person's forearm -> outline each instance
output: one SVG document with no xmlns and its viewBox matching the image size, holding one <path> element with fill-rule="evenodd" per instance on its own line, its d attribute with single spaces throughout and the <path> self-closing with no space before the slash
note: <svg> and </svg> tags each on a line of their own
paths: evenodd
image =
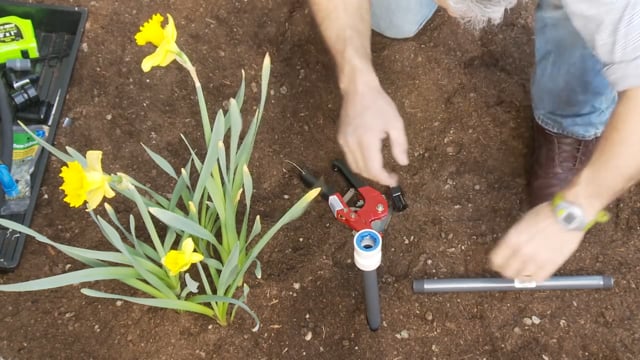
<svg viewBox="0 0 640 360">
<path fill-rule="evenodd" d="M 585 168 L 572 182 L 564 192 L 567 199 L 577 203 L 584 207 L 588 216 L 592 216 L 599 210 L 605 207 L 612 201 L 623 193 L 631 186 L 640 180 L 640 87 L 621 92 L 618 103 L 595 150 L 591 160 Z"/>
<path fill-rule="evenodd" d="M 371 34 L 370 5 L 368 0 L 309 0 L 315 18 L 325 41 L 336 63 L 339 84 L 341 91 L 345 92 L 359 85 L 377 81 L 371 60 Z"/>
</svg>

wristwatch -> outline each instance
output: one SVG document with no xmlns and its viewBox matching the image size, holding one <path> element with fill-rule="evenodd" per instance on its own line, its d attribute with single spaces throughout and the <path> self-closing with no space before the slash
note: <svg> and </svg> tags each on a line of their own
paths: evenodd
<svg viewBox="0 0 640 360">
<path fill-rule="evenodd" d="M 565 200 L 563 193 L 559 193 L 554 196 L 551 204 L 555 215 L 560 224 L 564 226 L 567 230 L 584 231 L 588 230 L 597 223 L 603 223 L 609 220 L 610 216 L 609 213 L 603 210 L 599 211 L 593 219 L 587 219 L 583 209 L 579 205 Z"/>
</svg>

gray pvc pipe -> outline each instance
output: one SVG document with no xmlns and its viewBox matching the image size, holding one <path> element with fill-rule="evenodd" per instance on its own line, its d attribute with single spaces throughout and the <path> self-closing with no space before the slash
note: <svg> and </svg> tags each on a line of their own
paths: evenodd
<svg viewBox="0 0 640 360">
<path fill-rule="evenodd" d="M 381 322 L 381 316 L 378 284 L 377 279 L 377 270 L 371 270 L 369 271 L 362 271 L 363 275 L 364 290 L 367 316 L 367 320 L 369 327 L 373 332 L 379 329 Z"/>
<path fill-rule="evenodd" d="M 419 279 L 413 281 L 413 290 L 417 293 L 469 292 L 494 291 L 546 290 L 567 290 L 590 289 L 608 289 L 613 287 L 613 278 L 609 276 L 597 275 L 589 275 L 587 276 L 558 276 L 552 277 L 541 283 L 520 283 L 513 280 L 502 278 L 462 278 L 440 279 Z"/>
</svg>

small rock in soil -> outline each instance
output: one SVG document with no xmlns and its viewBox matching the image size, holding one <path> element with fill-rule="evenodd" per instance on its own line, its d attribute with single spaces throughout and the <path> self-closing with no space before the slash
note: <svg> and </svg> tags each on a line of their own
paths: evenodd
<svg viewBox="0 0 640 360">
<path fill-rule="evenodd" d="M 452 156 L 460 153 L 461 149 L 460 145 L 456 144 L 452 144 L 448 146 L 447 145 L 446 150 L 447 154 Z"/>
<path fill-rule="evenodd" d="M 409 338 L 409 332 L 407 330 L 403 330 L 399 333 L 394 335 L 399 339 L 405 339 Z"/>
<path fill-rule="evenodd" d="M 513 332 L 517 334 L 521 334 L 522 332 L 522 331 L 519 327 L 515 327 L 513 330 Z"/>
<path fill-rule="evenodd" d="M 312 332 L 310 331 L 308 331 L 304 337 L 306 341 L 310 341 L 312 337 Z"/>
<path fill-rule="evenodd" d="M 535 323 L 536 325 L 540 323 L 541 321 L 541 319 L 536 316 L 532 316 L 531 319 L 534 325 Z"/>
<path fill-rule="evenodd" d="M 523 319 L 523 323 L 528 326 L 532 325 L 533 322 L 531 318 L 526 317 Z"/>
<path fill-rule="evenodd" d="M 429 311 L 425 313 L 425 319 L 429 321 L 432 321 L 433 320 L 433 316 L 432 312 Z"/>
<path fill-rule="evenodd" d="M 560 326 L 564 328 L 565 327 L 567 327 L 567 322 L 564 320 L 560 320 Z"/>
</svg>

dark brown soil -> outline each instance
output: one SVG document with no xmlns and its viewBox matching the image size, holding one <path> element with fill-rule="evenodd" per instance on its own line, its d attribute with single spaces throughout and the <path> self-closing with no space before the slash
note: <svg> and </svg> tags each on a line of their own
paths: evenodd
<svg viewBox="0 0 640 360">
<path fill-rule="evenodd" d="M 379 271 L 383 327 L 372 333 L 366 323 L 360 272 L 353 266 L 350 230 L 332 218 L 327 205 L 318 199 L 305 214 L 274 237 L 261 255 L 263 278 L 246 277 L 252 289 L 247 303 L 263 321 L 260 331 L 252 332 L 251 318 L 240 311 L 233 325 L 224 329 L 207 317 L 87 297 L 75 286 L 37 293 L 1 293 L 0 359 L 562 359 L 637 359 L 640 355 L 640 292 L 637 288 L 640 250 L 638 235 L 640 192 L 633 190 L 611 207 L 616 219 L 593 230 L 579 250 L 561 270 L 560 274 L 611 274 L 616 280 L 613 290 L 507 292 L 428 295 L 412 293 L 411 279 L 430 277 L 495 277 L 487 265 L 487 255 L 495 242 L 526 209 L 525 182 L 530 133 L 529 73 L 532 67 L 532 6 L 521 6 L 510 12 L 503 24 L 474 36 L 442 11 L 412 40 L 398 41 L 373 36 L 374 58 L 381 80 L 405 117 L 410 143 L 410 166 L 399 168 L 410 209 L 394 217 L 385 236 L 383 264 Z M 178 42 L 198 68 L 212 112 L 236 92 L 242 68 L 246 71 L 248 85 L 259 82 L 259 68 L 267 51 L 272 59 L 271 94 L 250 165 L 256 189 L 254 215 L 260 214 L 267 225 L 274 222 L 305 190 L 285 160 L 301 163 L 341 185 L 341 179 L 331 174 L 330 160 L 342 156 L 335 137 L 340 102 L 332 62 L 316 28 L 306 2 L 298 0 L 241 1 L 134 1 L 48 0 L 43 3 L 88 7 L 89 19 L 63 114 L 75 120 L 72 126 L 59 129 L 55 145 L 80 150 L 103 149 L 105 171 L 122 171 L 155 185 L 162 175 L 145 157 L 140 142 L 163 154 L 178 168 L 188 155 L 178 133 L 196 141 L 202 134 L 191 81 L 177 64 L 144 75 L 138 64 L 150 49 L 137 47 L 132 39 L 140 24 L 155 12 L 172 14 L 179 30 Z M 59 242 L 101 249 L 108 246 L 86 214 L 63 203 L 58 174 L 61 162 L 52 158 L 39 197 L 32 227 Z M 11 283 L 79 269 L 80 265 L 57 251 L 28 239 L 19 268 L 1 277 L 1 283 Z M 99 283 L 94 288 L 117 292 L 131 291 L 119 283 Z M 248 102 L 255 102 L 260 94 L 248 90 Z M 541 322 L 528 323 L 534 315 Z"/>
</svg>

